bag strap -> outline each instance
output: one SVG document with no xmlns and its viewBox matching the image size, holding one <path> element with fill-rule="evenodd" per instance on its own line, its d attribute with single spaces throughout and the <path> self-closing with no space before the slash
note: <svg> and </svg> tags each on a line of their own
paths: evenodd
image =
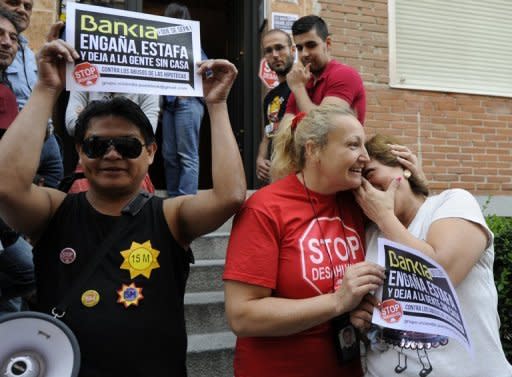
<svg viewBox="0 0 512 377">
<path fill-rule="evenodd" d="M 121 211 L 122 216 L 116 223 L 110 233 L 99 246 L 98 251 L 82 271 L 75 282 L 67 292 L 59 304 L 52 308 L 51 313 L 55 318 L 62 318 L 66 313 L 68 307 L 72 300 L 90 277 L 95 270 L 99 263 L 103 258 L 111 247 L 114 242 L 119 235 L 122 229 L 124 229 L 140 211 L 153 195 L 143 191 L 140 191 L 138 195 L 129 202 Z"/>
</svg>

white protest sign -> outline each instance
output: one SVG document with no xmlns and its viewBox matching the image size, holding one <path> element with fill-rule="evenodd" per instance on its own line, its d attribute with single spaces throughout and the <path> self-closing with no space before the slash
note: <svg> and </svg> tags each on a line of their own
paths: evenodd
<svg viewBox="0 0 512 377">
<path fill-rule="evenodd" d="M 203 96 L 202 79 L 197 73 L 196 62 L 201 61 L 200 34 L 200 23 L 195 21 L 176 19 L 77 3 L 67 3 L 67 12 L 66 41 L 72 45 L 80 55 L 81 61 L 76 64 L 68 64 L 66 74 L 66 90 L 154 94 L 184 96 Z"/>
<path fill-rule="evenodd" d="M 274 29 L 279 29 L 291 34 L 291 31 L 292 25 L 299 17 L 297 14 L 285 13 L 272 12 L 272 21 L 271 28 Z"/>
<path fill-rule="evenodd" d="M 401 336 L 407 338 L 407 332 L 411 332 L 411 338 L 416 333 L 432 334 L 454 338 L 462 344 L 471 354 L 472 350 L 470 338 L 467 332 L 465 323 L 456 292 L 449 278 L 441 265 L 419 251 L 383 238 L 378 238 L 378 264 L 384 266 L 387 272 L 387 276 L 383 286 L 377 290 L 376 297 L 381 300 L 382 304 L 380 308 L 374 308 L 372 320 L 374 324 L 400 332 Z M 389 337 L 396 337 L 391 333 Z"/>
</svg>

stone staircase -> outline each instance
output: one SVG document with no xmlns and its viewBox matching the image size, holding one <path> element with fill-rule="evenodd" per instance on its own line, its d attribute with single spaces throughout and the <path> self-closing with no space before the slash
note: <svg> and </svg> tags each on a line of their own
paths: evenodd
<svg viewBox="0 0 512 377">
<path fill-rule="evenodd" d="M 224 311 L 224 298 L 222 276 L 227 244 L 231 227 L 231 220 L 230 220 L 216 231 L 206 235 L 194 241 L 191 245 L 196 261 L 191 267 L 185 297 L 185 316 L 187 324 L 188 342 L 188 350 L 187 361 L 189 377 L 233 377 L 233 356 L 236 336 L 229 330 Z"/>
</svg>

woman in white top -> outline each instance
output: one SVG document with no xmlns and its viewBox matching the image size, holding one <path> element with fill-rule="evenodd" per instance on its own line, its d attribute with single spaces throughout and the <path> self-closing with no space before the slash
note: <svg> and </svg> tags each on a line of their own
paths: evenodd
<svg viewBox="0 0 512 377">
<path fill-rule="evenodd" d="M 428 196 L 428 190 L 422 178 L 422 172 L 416 170 L 415 158 L 406 147 L 402 146 L 392 137 L 376 135 L 365 144 L 371 160 L 365 166 L 363 183 L 356 193 L 356 199 L 373 224 L 367 228 L 367 260 L 377 261 L 377 238 L 383 237 L 421 251 L 443 266 L 456 289 L 474 349 L 473 357 L 456 341 L 449 340 L 448 344 L 430 348 L 427 352 L 391 346 L 383 343 L 367 352 L 367 376 L 390 377 L 394 376 L 447 377 L 512 377 L 512 368 L 506 359 L 500 342 L 499 331 L 500 322 L 497 310 L 497 294 L 493 277 L 493 264 L 494 258 L 493 235 L 487 226 L 479 205 L 470 193 L 461 189 L 450 189 L 433 196 Z M 373 306 L 377 304 L 375 297 L 367 296 L 365 300 L 351 315 L 352 323 L 361 330 L 366 331 L 370 328 Z"/>
</svg>

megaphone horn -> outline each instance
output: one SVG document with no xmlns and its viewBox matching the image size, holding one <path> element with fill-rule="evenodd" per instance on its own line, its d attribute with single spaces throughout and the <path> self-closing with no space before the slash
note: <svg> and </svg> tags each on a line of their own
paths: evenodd
<svg viewBox="0 0 512 377">
<path fill-rule="evenodd" d="M 46 314 L 27 311 L 0 316 L 0 377 L 77 377 L 80 367 L 80 353 L 78 343 L 73 333 L 63 322 Z"/>
</svg>

